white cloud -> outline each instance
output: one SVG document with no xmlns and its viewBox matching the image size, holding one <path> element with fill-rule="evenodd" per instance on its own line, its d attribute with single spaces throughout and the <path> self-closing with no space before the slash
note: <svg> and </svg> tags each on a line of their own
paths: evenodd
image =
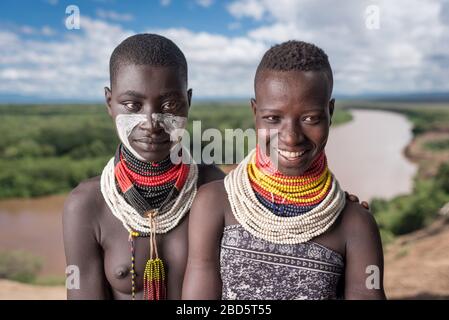
<svg viewBox="0 0 449 320">
<path fill-rule="evenodd" d="M 171 0 L 160 0 L 160 4 L 163 6 L 169 6 L 171 2 Z"/>
<path fill-rule="evenodd" d="M 231 4 L 227 6 L 228 11 L 235 17 L 240 19 L 241 18 L 248 17 L 252 18 L 256 20 L 261 20 L 266 10 L 264 4 L 259 1 L 255 0 L 238 0 L 240 1 L 235 1 L 231 3 Z"/>
<path fill-rule="evenodd" d="M 207 7 L 206 8 L 212 5 L 214 1 L 212 0 L 196 0 L 196 3 L 201 6 L 203 7 Z"/>
<path fill-rule="evenodd" d="M 324 49 L 328 54 L 336 76 L 335 87 L 339 93 L 391 92 L 431 90 L 449 90 L 449 77 L 441 66 L 442 61 L 446 62 L 445 66 L 447 70 L 449 58 L 449 2 L 433 0 L 426 1 L 414 0 L 404 0 L 390 1 L 386 0 L 370 1 L 351 0 L 337 3 L 331 0 L 316 1 L 310 0 L 279 0 L 275 2 L 266 0 L 239 0 L 232 3 L 229 8 L 240 7 L 240 11 L 229 10 L 235 18 L 249 17 L 257 21 L 263 20 L 264 25 L 248 32 L 249 38 L 270 43 L 277 43 L 291 39 L 297 39 L 315 43 Z M 365 10 L 367 5 L 378 5 L 380 16 L 380 30 L 367 30 L 365 23 Z M 244 6 L 251 2 L 262 14 L 255 15 L 251 9 Z"/>
<path fill-rule="evenodd" d="M 113 48 L 126 37 L 137 32 L 154 32 L 162 34 L 173 40 L 184 52 L 189 64 L 189 84 L 194 90 L 194 97 L 250 97 L 253 93 L 253 78 L 258 63 L 264 52 L 272 45 L 290 39 L 297 39 L 315 43 L 327 52 L 335 74 L 335 88 L 337 93 L 348 94 L 383 92 L 397 93 L 411 91 L 438 91 L 449 90 L 449 77 L 447 73 L 449 62 L 449 3 L 435 0 L 422 1 L 418 0 L 376 1 L 380 9 L 380 30 L 368 30 L 365 25 L 365 7 L 373 1 L 348 0 L 344 2 L 301 0 L 296 1 L 280 0 L 276 2 L 261 0 L 231 2 L 230 7 L 238 8 L 237 3 L 243 3 L 242 8 L 249 3 L 257 10 L 234 12 L 234 16 L 239 19 L 247 18 L 255 20 L 258 26 L 239 36 L 229 36 L 207 32 L 196 32 L 181 28 L 138 30 L 127 30 L 120 25 L 83 16 L 80 31 L 67 31 L 62 39 L 31 40 L 35 34 L 45 34 L 44 28 L 23 27 L 15 32 L 0 30 L 0 94 L 16 93 L 42 97 L 102 99 L 104 85 L 108 84 L 108 61 Z M 234 23 L 243 24 L 243 19 Z"/>
<path fill-rule="evenodd" d="M 132 15 L 128 13 L 118 13 L 114 11 L 101 9 L 97 9 L 96 13 L 98 17 L 102 18 L 103 19 L 107 19 L 115 21 L 131 21 L 134 19 L 133 15 Z"/>
<path fill-rule="evenodd" d="M 44 26 L 41 28 L 34 28 L 26 25 L 19 27 L 19 31 L 23 34 L 28 35 L 36 35 L 53 36 L 57 32 L 48 26 Z"/>
<path fill-rule="evenodd" d="M 110 55 L 116 45 L 135 32 L 123 29 L 121 26 L 83 16 L 82 27 L 79 32 L 69 31 L 63 40 L 47 42 L 25 39 L 11 32 L 0 31 L 0 43 L 8 43 L 8 46 L 0 46 L 0 93 L 18 93 L 26 95 L 49 98 L 102 99 L 104 86 L 109 84 L 108 64 Z M 194 90 L 195 97 L 219 97 L 250 96 L 252 89 L 252 80 L 257 63 L 266 48 L 264 43 L 244 37 L 230 37 L 204 32 L 193 32 L 187 29 L 176 29 L 154 29 L 144 31 L 158 33 L 168 37 L 178 44 L 185 54 L 189 64 L 189 84 Z"/>
<path fill-rule="evenodd" d="M 202 97 L 212 97 L 216 96 L 225 97 L 249 97 L 253 91 L 252 86 L 254 74 L 258 62 L 267 48 L 266 43 L 245 37 L 230 37 L 204 32 L 195 33 L 186 29 L 158 29 L 154 30 L 146 30 L 149 32 L 154 32 L 165 36 L 171 39 L 179 46 L 186 56 L 189 66 L 189 84 L 194 90 L 194 95 Z"/>
<path fill-rule="evenodd" d="M 236 30 L 241 28 L 241 23 L 239 22 L 231 22 L 233 23 L 229 23 L 227 27 L 228 27 L 229 30 Z"/>
<path fill-rule="evenodd" d="M 10 32 L 0 31 L 0 92 L 0 93 L 17 94 L 48 98 L 101 99 L 103 86 L 108 84 L 108 68 L 109 56 L 116 45 L 132 33 L 118 26 L 104 22 L 83 17 L 81 31 L 67 31 L 67 35 L 61 40 L 53 41 L 42 41 L 26 39 Z"/>
</svg>

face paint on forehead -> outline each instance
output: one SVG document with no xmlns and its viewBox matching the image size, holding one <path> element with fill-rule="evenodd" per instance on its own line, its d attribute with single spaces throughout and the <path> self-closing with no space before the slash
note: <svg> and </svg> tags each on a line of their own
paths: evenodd
<svg viewBox="0 0 449 320">
<path fill-rule="evenodd" d="M 134 128 L 139 125 L 151 120 L 147 115 L 137 114 L 121 114 L 116 117 L 116 125 L 119 137 L 121 141 L 130 152 L 138 159 L 142 161 L 145 161 L 131 145 L 129 141 L 129 136 Z M 187 118 L 178 116 L 171 114 L 153 113 L 151 116 L 152 126 L 159 125 L 170 137 L 173 146 L 180 142 L 181 138 L 184 133 L 185 128 L 187 124 Z"/>
</svg>

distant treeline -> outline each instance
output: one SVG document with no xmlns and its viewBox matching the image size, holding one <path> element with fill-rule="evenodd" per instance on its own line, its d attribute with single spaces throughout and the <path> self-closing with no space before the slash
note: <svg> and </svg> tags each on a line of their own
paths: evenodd
<svg viewBox="0 0 449 320">
<path fill-rule="evenodd" d="M 100 174 L 108 159 L 113 155 L 118 143 L 118 139 L 111 119 L 107 113 L 105 105 L 1 105 L 0 110 L 0 198 L 15 197 L 28 197 L 67 192 L 76 186 L 80 181 Z M 227 128 L 240 128 L 244 130 L 253 127 L 253 117 L 249 105 L 228 104 L 220 103 L 197 104 L 191 107 L 189 118 L 189 131 L 192 131 L 192 120 L 201 120 L 202 130 L 209 128 L 216 128 L 223 132 Z M 345 111 L 336 111 L 334 118 L 334 124 L 342 123 L 351 119 L 351 115 Z"/>
</svg>

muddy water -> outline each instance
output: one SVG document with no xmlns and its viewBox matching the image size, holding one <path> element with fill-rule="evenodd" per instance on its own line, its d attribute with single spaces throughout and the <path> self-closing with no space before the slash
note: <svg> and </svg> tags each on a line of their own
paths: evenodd
<svg viewBox="0 0 449 320">
<path fill-rule="evenodd" d="M 329 138 L 326 150 L 330 167 L 344 189 L 358 195 L 361 199 L 369 200 L 375 197 L 390 198 L 397 195 L 412 192 L 413 178 L 417 170 L 416 166 L 405 158 L 403 151 L 412 138 L 412 124 L 403 116 L 396 113 L 366 110 L 353 110 L 353 121 L 332 129 Z"/>
<path fill-rule="evenodd" d="M 0 250 L 20 250 L 27 251 L 44 259 L 42 274 L 49 274 L 64 275 L 65 265 L 62 237 L 62 224 L 61 215 L 65 196 L 59 195 L 33 199 L 13 199 L 0 201 Z"/>
</svg>

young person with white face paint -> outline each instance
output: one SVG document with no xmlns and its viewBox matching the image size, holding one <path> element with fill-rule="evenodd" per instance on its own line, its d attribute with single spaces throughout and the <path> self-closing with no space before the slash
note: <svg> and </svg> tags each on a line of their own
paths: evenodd
<svg viewBox="0 0 449 320">
<path fill-rule="evenodd" d="M 161 36 L 152 34 L 139 34 L 124 40 L 113 52 L 110 61 L 110 88 L 105 88 L 107 109 L 115 124 L 120 143 L 114 156 L 105 167 L 101 175 L 83 182 L 71 192 L 65 204 L 63 216 L 64 241 L 67 264 L 79 267 L 80 289 L 67 289 L 68 299 L 179 299 L 181 295 L 181 286 L 187 258 L 187 235 L 188 213 L 198 187 L 204 183 L 223 178 L 223 173 L 214 166 L 198 165 L 193 162 L 187 150 L 179 147 L 180 139 L 185 129 L 192 92 L 187 86 L 187 65 L 184 55 L 172 41 Z M 182 155 L 183 162 L 171 161 Z"/>
</svg>

